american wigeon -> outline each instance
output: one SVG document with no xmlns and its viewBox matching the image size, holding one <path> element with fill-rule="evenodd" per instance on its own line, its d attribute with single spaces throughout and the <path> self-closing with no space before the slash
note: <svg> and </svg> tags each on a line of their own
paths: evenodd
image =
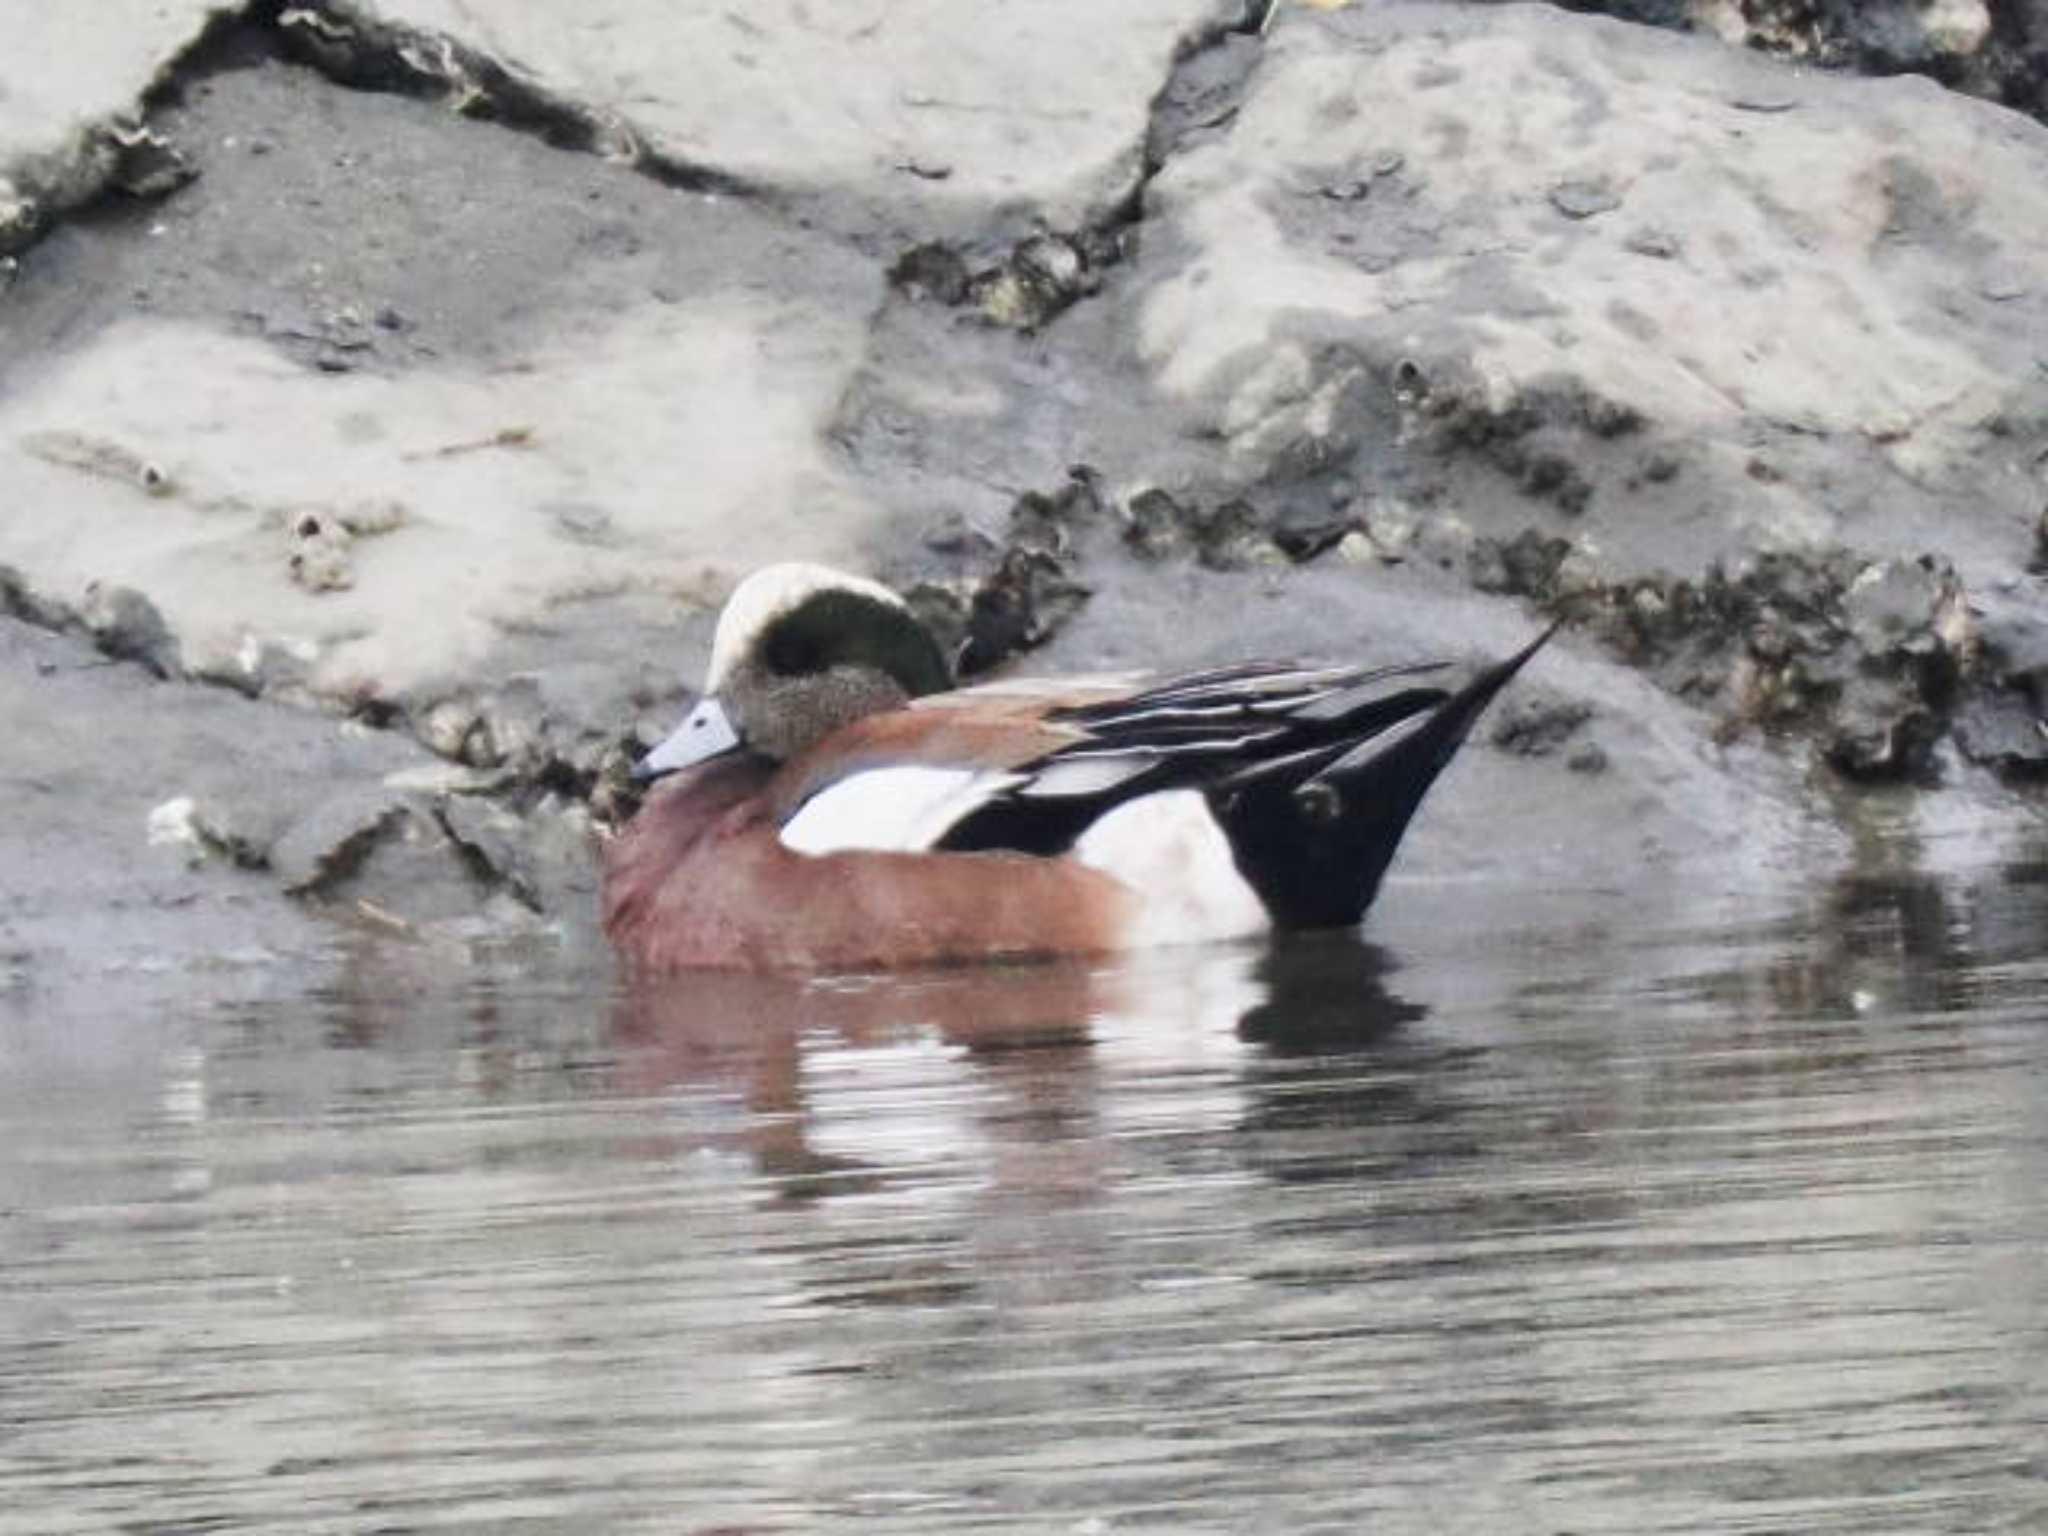
<svg viewBox="0 0 2048 1536">
<path fill-rule="evenodd" d="M 1250 663 L 1175 677 L 1007 681 L 954 691 L 945 656 L 901 600 L 883 585 L 809 564 L 763 568 L 738 586 L 718 619 L 703 697 L 674 733 L 647 754 L 636 774 L 658 784 L 607 853 L 601 911 L 607 935 L 630 964 L 643 969 L 869 970 L 1010 957 L 1085 954 L 1357 923 L 1372 901 L 1413 812 L 1483 709 L 1548 636 L 1452 689 L 1441 685 L 1445 662 L 1371 668 Z"/>
</svg>

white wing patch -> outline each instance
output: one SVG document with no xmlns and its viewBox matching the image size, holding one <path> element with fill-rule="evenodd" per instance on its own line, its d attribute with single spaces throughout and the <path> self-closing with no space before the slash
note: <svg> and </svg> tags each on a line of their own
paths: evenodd
<svg viewBox="0 0 2048 1536">
<path fill-rule="evenodd" d="M 914 765 L 901 765 L 856 772 L 812 795 L 780 829 L 780 842 L 795 851 L 812 855 L 844 851 L 923 851 L 930 848 L 958 821 L 995 794 L 1018 783 L 1018 775 L 996 771 Z"/>
<path fill-rule="evenodd" d="M 1136 898 L 1137 925 L 1126 941 L 1135 946 L 1205 943 L 1262 934 L 1271 922 L 1258 896 L 1238 872 L 1227 841 L 1198 791 L 1176 790 L 1140 796 L 1097 819 L 1075 843 L 1073 857 L 1129 886 Z M 1019 787 L 1028 777 L 1018 773 L 900 764 L 855 773 L 815 794 L 779 831 L 782 843 L 796 852 L 815 855 L 854 850 L 914 852 L 929 850 L 959 821 L 996 794 Z"/>
<path fill-rule="evenodd" d="M 1139 918 L 1129 942 L 1137 946 L 1211 942 L 1263 933 L 1271 926 L 1265 907 L 1237 869 L 1227 840 L 1198 791 L 1175 790 L 1141 796 L 1108 813 L 1090 826 L 1075 845 L 1075 857 L 1128 885 L 1136 893 Z"/>
</svg>

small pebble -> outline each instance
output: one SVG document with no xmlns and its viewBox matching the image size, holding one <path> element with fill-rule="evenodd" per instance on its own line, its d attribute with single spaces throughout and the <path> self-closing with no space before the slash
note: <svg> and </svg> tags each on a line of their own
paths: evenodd
<svg viewBox="0 0 2048 1536">
<path fill-rule="evenodd" d="M 1621 198 L 1605 180 L 1574 180 L 1561 183 L 1551 189 L 1549 199 L 1553 206 L 1567 217 L 1576 220 L 1585 220 L 1620 207 Z"/>
</svg>

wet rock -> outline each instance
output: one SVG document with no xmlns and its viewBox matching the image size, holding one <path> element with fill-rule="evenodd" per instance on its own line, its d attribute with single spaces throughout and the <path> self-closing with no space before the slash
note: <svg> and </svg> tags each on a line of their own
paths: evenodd
<svg viewBox="0 0 2048 1536">
<path fill-rule="evenodd" d="M 1837 549 L 1817 555 L 1772 553 L 1726 568 L 1716 564 L 1700 582 L 1643 577 L 1584 593 L 1596 628 L 1627 657 L 1660 669 L 1668 684 L 1681 693 L 1724 700 L 1726 732 L 1738 732 L 1746 722 L 1776 731 L 1811 730 L 1830 764 L 1852 779 L 1869 782 L 1931 781 L 1937 754 L 1971 674 L 1979 646 L 1963 588 L 1951 565 L 1935 557 L 1870 563 Z"/>
<path fill-rule="evenodd" d="M 415 717 L 415 735 L 427 748 L 446 760 L 474 768 L 487 769 L 499 766 L 505 760 L 490 718 L 480 702 L 466 695 L 440 700 Z"/>
<path fill-rule="evenodd" d="M 152 808 L 147 821 L 147 840 L 150 846 L 175 849 L 193 868 L 216 856 L 244 869 L 266 868 L 269 859 L 264 841 L 241 832 L 218 806 L 203 806 L 191 795 L 179 795 Z"/>
<path fill-rule="evenodd" d="M 446 797 L 435 803 L 434 815 L 475 879 L 484 886 L 501 889 L 528 910 L 539 913 L 543 907 L 521 820 L 487 801 L 471 797 Z"/>
<path fill-rule="evenodd" d="M 248 871 L 308 805 L 420 754 L 391 735 L 356 731 L 312 712 L 254 703 L 220 688 L 156 681 L 138 666 L 107 666 L 80 625 L 56 632 L 0 617 L 0 718 L 18 726 L 0 742 L 0 771 L 21 814 L 0 817 L 0 949 L 18 943 L 40 958 L 44 982 L 68 973 L 83 984 L 85 1017 L 103 1017 L 117 970 L 133 975 L 138 1008 L 159 1009 L 182 975 L 196 1000 L 237 995 L 247 964 L 307 966 L 294 976 L 317 976 L 331 940 L 321 921 Z M 45 1019 L 61 1018 L 64 1004 L 53 990 L 34 1000 Z M 151 817 L 170 843 L 147 847 Z"/>
<path fill-rule="evenodd" d="M 978 268 L 958 246 L 939 241 L 924 242 L 905 251 L 888 270 L 890 286 L 914 299 L 927 299 L 951 307 L 971 306 L 982 319 L 1000 328 L 1033 333 L 1082 297 L 1100 288 L 1100 267 L 1119 258 L 1114 241 L 1105 243 L 1078 236 L 1045 234 L 1019 242 L 997 261 Z"/>
<path fill-rule="evenodd" d="M 1576 541 L 1554 569 L 1550 577 L 1548 602 L 1552 607 L 1572 605 L 1578 599 L 1604 594 L 1612 586 L 1612 579 L 1601 560 L 1597 549 Z"/>
<path fill-rule="evenodd" d="M 1167 491 L 1157 487 L 1147 487 L 1128 497 L 1121 508 L 1121 536 L 1126 546 L 1141 557 L 1150 560 L 1161 560 L 1188 548 L 1186 512 Z"/>
<path fill-rule="evenodd" d="M 1850 778 L 1867 782 L 1897 782 L 1932 778 L 1934 766 L 1933 750 L 1942 736 L 1945 724 L 1936 712 L 1891 679 L 1856 676 L 1849 681 L 1836 705 L 1834 726 L 1824 743 L 1829 763 Z"/>
<path fill-rule="evenodd" d="M 414 814 L 407 801 L 383 787 L 356 787 L 341 791 L 314 806 L 289 825 L 268 849 L 268 863 L 286 893 L 296 896 L 325 896 L 358 873 L 377 846 L 397 835 Z"/>
<path fill-rule="evenodd" d="M 652 743 L 626 737 L 606 742 L 588 764 L 584 796 L 589 815 L 597 825 L 618 826 L 629 820 L 640 804 L 645 790 L 632 777 L 633 766 Z M 913 602 L 913 610 L 924 620 L 926 612 Z M 939 634 L 937 627 L 932 625 L 935 636 Z"/>
<path fill-rule="evenodd" d="M 197 178 L 200 172 L 190 159 L 166 137 L 149 126 L 115 123 L 104 130 L 113 162 L 109 183 L 119 191 L 136 199 L 153 200 L 164 197 Z"/>
<path fill-rule="evenodd" d="M 1557 595 L 1558 573 L 1572 550 L 1571 541 L 1528 528 L 1507 543 L 1483 537 L 1475 541 L 1469 559 L 1469 575 L 1474 586 L 1482 591 L 1530 597 L 1547 602 Z"/>
<path fill-rule="evenodd" d="M 1592 498 L 1594 488 L 1568 456 L 1557 451 L 1539 451 L 1526 456 L 1503 460 L 1504 466 L 1514 468 L 1524 489 L 1532 496 L 1553 500 L 1565 512 L 1575 514 L 1583 511 Z"/>
<path fill-rule="evenodd" d="M 1493 744 L 1512 754 L 1529 758 L 1556 755 L 1593 717 L 1593 706 L 1580 700 L 1530 694 L 1526 689 L 1500 714 L 1490 733 Z"/>
<path fill-rule="evenodd" d="M 1008 542 L 1013 546 L 1040 551 L 1062 558 L 1072 555 L 1082 535 L 1105 520 L 1104 494 L 1099 474 L 1089 466 L 1079 465 L 1069 468 L 1067 482 L 1057 491 L 1050 494 L 1027 490 L 1014 505 L 1010 515 Z"/>
<path fill-rule="evenodd" d="M 331 0 L 318 5 L 286 5 L 280 9 L 274 26 L 289 55 L 352 87 L 415 96 L 440 102 L 465 115 L 493 118 L 540 132 L 563 146 L 625 159 L 643 152 L 624 122 L 570 94 L 552 90 L 529 70 L 507 68 L 489 53 L 465 41 L 453 17 L 435 18 L 441 24 L 429 30 L 400 17 L 385 19 L 371 5 Z"/>
<path fill-rule="evenodd" d="M 105 586 L 94 582 L 86 591 L 79 615 L 100 651 L 113 659 L 137 661 L 161 679 L 176 676 L 181 672 L 180 645 L 155 605 L 139 591 L 126 586 Z"/>
<path fill-rule="evenodd" d="M 1023 651 L 1042 645 L 1075 614 L 1088 597 L 1090 589 L 1072 577 L 1064 563 L 1042 550 L 1017 548 L 1007 551 L 997 568 L 974 586 L 968 600 L 963 636 L 958 653 L 957 670 L 962 677 L 974 676 Z"/>
<path fill-rule="evenodd" d="M 527 781 L 548 781 L 557 789 L 579 772 L 556 749 L 557 722 L 552 719 L 540 680 L 530 674 L 508 678 L 490 693 L 486 716 L 499 763 Z"/>
<path fill-rule="evenodd" d="M 949 244 L 933 241 L 915 246 L 904 252 L 891 267 L 888 275 L 891 286 L 913 298 L 926 298 L 947 306 L 962 305 L 969 299 L 973 275 L 965 258 Z"/>
<path fill-rule="evenodd" d="M 1415 541 L 1419 518 L 1415 509 L 1397 498 L 1375 497 L 1369 501 L 1364 514 L 1364 532 L 1368 535 L 1381 558 L 1391 563 L 1398 562 L 1404 558 Z"/>
<path fill-rule="evenodd" d="M 1953 568 L 1931 556 L 1918 559 L 1874 562 L 1858 574 L 1842 596 L 1842 618 L 1851 640 L 1873 657 L 1916 661 L 1945 656 L 1960 668 L 1972 639 L 1968 607 Z"/>
<path fill-rule="evenodd" d="M 1584 775 L 1596 775 L 1606 772 L 1610 766 L 1610 760 L 1606 751 L 1596 743 L 1586 742 L 1574 747 L 1566 759 L 1566 767 L 1572 772 Z"/>
<path fill-rule="evenodd" d="M 1637 664 L 1655 666 L 1675 660 L 1690 665 L 1703 652 L 1739 651 L 1768 668 L 1834 652 L 1843 643 L 1839 601 L 1861 563 L 1844 551 L 1812 555 L 1768 551 L 1728 566 L 1716 561 L 1699 581 L 1660 575 L 1637 576 L 1615 584 L 1606 591 L 1594 621 L 1608 641 Z M 1781 691 L 1772 686 L 1764 691 L 1775 699 Z"/>
<path fill-rule="evenodd" d="M 517 776 L 500 769 L 481 769 L 435 760 L 383 775 L 380 781 L 387 789 L 411 795 L 422 795 L 438 799 L 453 796 L 485 796 L 511 793 L 519 788 Z"/>
<path fill-rule="evenodd" d="M 923 547 L 932 553 L 953 558 L 964 559 L 995 555 L 1000 549 L 1000 540 L 957 511 L 945 513 L 939 523 L 923 536 Z"/>
<path fill-rule="evenodd" d="M 1843 620 L 1856 656 L 1855 672 L 1842 694 L 1835 732 L 1826 749 L 1832 762 L 1851 776 L 1866 779 L 1929 779 L 1935 774 L 1934 747 L 1945 736 L 1965 675 L 1975 659 L 1976 639 L 1964 594 L 1952 568 L 1930 556 L 1916 561 L 1889 561 L 1864 569 L 1843 595 Z"/>
<path fill-rule="evenodd" d="M 2048 716 L 2026 691 L 2002 690 L 1971 694 L 1958 708 L 1953 727 L 1958 748 L 1967 760 L 2016 780 L 2033 781 L 2048 779 Z"/>
<path fill-rule="evenodd" d="M 1101 277 L 1077 240 L 1049 234 L 1020 243 L 1005 266 L 986 281 L 977 282 L 975 297 L 983 314 L 999 326 L 1026 331 L 1036 330 L 1077 300 L 1099 287 Z"/>
<path fill-rule="evenodd" d="M 1477 549 L 1477 537 L 1469 524 L 1455 515 L 1445 514 L 1430 517 L 1420 525 L 1413 540 L 1414 548 L 1421 559 L 1444 570 L 1467 570 Z"/>
<path fill-rule="evenodd" d="M 2030 691 L 2044 704 L 2048 704 L 2048 590 L 2035 583 L 2026 583 L 2010 592 L 1984 594 L 1975 603 L 1976 640 L 1982 654 L 1982 671 L 2003 685 Z"/>
<path fill-rule="evenodd" d="M 1339 543 L 1355 526 L 1355 520 L 1345 505 L 1332 505 L 1325 499 L 1296 497 L 1286 502 L 1272 521 L 1271 539 L 1289 559 L 1298 563 L 1312 559 Z"/>
<path fill-rule="evenodd" d="M 519 859 L 532 882 L 535 909 L 561 921 L 564 928 L 571 927 L 596 906 L 598 883 L 598 860 L 602 834 L 590 806 L 581 799 L 549 795 L 525 810 L 520 819 Z"/>
<path fill-rule="evenodd" d="M 244 631 L 230 642 L 183 649 L 184 672 L 193 679 L 226 687 L 250 698 L 267 697 L 314 708 L 321 704 L 310 684 L 318 650 L 305 642 Z"/>
<path fill-rule="evenodd" d="M 399 794 L 383 787 L 357 786 L 330 797 L 289 825 L 270 847 L 270 865 L 285 892 L 327 910 L 353 914 L 384 930 L 402 933 L 444 929 L 458 933 L 501 930 L 508 923 L 529 923 L 541 900 L 513 818 L 502 818 L 483 801 L 464 797 L 430 800 Z"/>
<path fill-rule="evenodd" d="M 410 806 L 388 835 L 372 843 L 349 877 L 324 885 L 320 893 L 325 904 L 404 932 L 437 931 L 459 934 L 487 934 L 530 923 L 533 909 L 517 898 L 502 880 L 484 872 L 441 823 L 431 807 Z"/>
<path fill-rule="evenodd" d="M 917 582 L 903 592 L 908 605 L 950 657 L 956 676 L 969 679 L 1045 642 L 1072 617 L 1089 596 L 1089 589 L 1069 576 L 1065 563 L 1044 551 L 1012 547 L 991 568 L 975 576 Z"/>
<path fill-rule="evenodd" d="M 1198 562 L 1212 570 L 1227 571 L 1280 562 L 1275 545 L 1267 536 L 1255 507 L 1243 497 L 1234 497 L 1209 506 L 1196 505 L 1192 510 L 1191 528 Z"/>
<path fill-rule="evenodd" d="M 951 657 L 959 676 L 981 673 L 1018 653 L 1042 645 L 1068 621 L 1089 596 L 1089 588 L 1073 575 L 1084 542 L 1109 526 L 1110 519 L 1100 475 L 1088 465 L 1074 465 L 1057 491 L 1027 491 L 1013 503 L 1001 545 L 950 518 L 935 540 L 927 536 L 925 547 L 948 556 L 955 573 L 905 584 L 906 600 Z"/>
<path fill-rule="evenodd" d="M 1227 496 L 1211 501 L 1186 492 L 1177 496 L 1157 487 L 1146 488 L 1127 498 L 1121 510 L 1120 531 L 1125 548 L 1151 562 L 1190 552 L 1206 568 L 1220 571 L 1304 561 L 1337 543 L 1354 523 L 1349 514 L 1305 495 L 1277 514 L 1270 527 L 1253 503 L 1243 496 Z"/>
<path fill-rule="evenodd" d="M 1828 65 L 1888 75 L 1906 71 L 1929 74 L 1942 82 L 2040 115 L 2048 107 L 2041 67 L 2048 58 L 2048 22 L 2035 6 L 1986 4 L 1984 0 L 1884 0 L 1852 5 L 1823 0 L 1691 0 L 1686 20 L 1710 30 L 1729 43 Z M 1619 11 L 1622 5 L 1595 4 L 1588 8 Z"/>
<path fill-rule="evenodd" d="M 1496 467 L 1531 497 L 1552 501 L 1567 513 L 1581 514 L 1592 500 L 1595 488 L 1573 455 L 1572 436 L 1586 432 L 1599 439 L 1615 439 L 1639 431 L 1645 423 L 1641 413 L 1576 380 L 1552 381 L 1509 392 L 1476 377 L 1466 368 L 1446 363 L 1427 369 L 1411 357 L 1397 369 L 1396 394 L 1420 420 L 1422 440 L 1440 457 L 1476 456 Z"/>
<path fill-rule="evenodd" d="M 1362 530 L 1354 529 L 1345 533 L 1335 546 L 1337 556 L 1344 564 L 1361 566 L 1376 562 L 1397 563 L 1399 557 L 1387 554 Z"/>
<path fill-rule="evenodd" d="M 70 606 L 36 591 L 21 571 L 11 566 L 0 563 L 0 612 L 46 630 L 62 630 L 77 622 L 78 616 Z"/>
<path fill-rule="evenodd" d="M 38 237 L 52 221 L 124 182 L 138 196 L 161 196 L 190 178 L 190 164 L 150 129 L 136 125 L 134 113 L 143 96 L 220 15 L 239 8 L 222 0 L 108 0 L 82 25 L 76 12 L 61 6 L 15 5 L 7 11 L 5 55 L 0 55 L 0 256 L 20 249 Z"/>
<path fill-rule="evenodd" d="M 32 243 L 41 230 L 44 210 L 35 198 L 26 194 L 13 180 L 0 176 L 0 253 L 17 251 Z M 15 257 L 6 255 L 9 266 L 7 270 L 10 283 L 18 268 Z"/>
<path fill-rule="evenodd" d="M 1640 416 L 1598 400 L 1596 407 L 1582 390 L 1553 395 L 1533 392 L 1503 404 L 1440 392 L 1433 400 L 1440 451 L 1453 455 L 1477 451 L 1533 498 L 1553 502 L 1566 512 L 1582 512 L 1593 499 L 1593 486 L 1572 458 L 1564 434 L 1543 429 L 1552 422 L 1577 420 L 1598 436 L 1621 436 L 1640 426 Z"/>
<path fill-rule="evenodd" d="M 719 10 L 615 8 L 606 27 L 562 27 L 546 12 L 512 8 L 479 29 L 469 8 L 449 0 L 328 0 L 285 8 L 278 24 L 307 61 L 352 84 L 406 90 L 473 113 L 532 125 L 560 144 L 598 148 L 685 182 L 713 177 L 728 191 L 758 185 L 806 188 L 809 208 L 841 229 L 910 228 L 935 237 L 999 204 L 1045 229 L 1080 230 L 1128 197 L 1138 173 L 1152 98 L 1189 42 L 1216 30 L 1214 0 L 1138 0 L 1106 12 L 1090 0 L 1047 0 L 1033 7 L 966 10 L 941 6 L 876 26 L 821 26 L 801 0 L 766 0 L 747 9 L 744 46 L 735 47 L 734 22 Z M 1058 103 L 1043 110 L 1013 110 L 1016 103 Z M 945 176 L 893 173 L 901 165 Z"/>
<path fill-rule="evenodd" d="M 1260 40 L 1244 29 L 1216 33 L 1206 44 L 1186 51 L 1152 105 L 1145 146 L 1146 163 L 1155 166 L 1226 128 L 1236 116 L 1245 81 L 1259 63 Z"/>
<path fill-rule="evenodd" d="M 1954 728 L 1958 746 L 1968 760 L 2015 778 L 2033 780 L 2048 775 L 2048 596 L 2032 585 L 2015 593 L 1981 599 L 1978 634 L 1980 686 L 1969 690 L 1958 705 Z"/>
<path fill-rule="evenodd" d="M 1733 53 L 1706 39 L 1617 30 L 1549 10 L 1423 4 L 1285 9 L 1228 131 L 1168 162 L 1147 189 L 1147 239 L 1177 252 L 1171 270 L 1152 275 L 1139 314 L 1140 355 L 1193 434 L 1221 435 L 1242 485 L 1289 484 L 1289 435 L 1261 429 L 1281 400 L 1307 401 L 1345 369 L 1364 366 L 1396 419 L 1391 432 L 1359 440 L 1347 468 L 1391 490 L 1439 484 L 1471 528 L 1502 541 L 1529 521 L 1531 500 L 1580 520 L 1617 574 L 1735 559 L 1762 539 L 1815 549 L 1842 540 L 1841 508 L 1858 507 L 1856 536 L 1878 552 L 1929 546 L 1941 507 L 1979 504 L 1951 557 L 1972 573 L 2025 487 L 1974 447 L 1989 421 L 2033 411 L 2039 371 L 2010 314 L 2042 296 L 1981 300 L 2048 216 L 2048 140 L 1980 108 L 1909 83 L 1842 82 Z M 1560 140 L 1517 139 L 1487 100 L 1572 119 L 1581 129 Z M 1401 172 L 1347 202 L 1302 194 L 1313 185 L 1356 191 L 1349 168 L 1382 151 L 1401 156 Z M 1836 300 L 1848 270 L 1894 327 L 1884 339 L 1857 329 Z M 1924 260 L 1949 273 L 1955 302 L 1936 302 L 1905 270 Z M 1414 108 L 1391 119 L 1361 104 L 1400 98 Z M 1772 466 L 1768 485 L 1749 478 L 1751 460 Z M 1535 195 L 1498 198 L 1505 177 Z M 1383 260 L 1346 259 L 1370 245 Z"/>
</svg>

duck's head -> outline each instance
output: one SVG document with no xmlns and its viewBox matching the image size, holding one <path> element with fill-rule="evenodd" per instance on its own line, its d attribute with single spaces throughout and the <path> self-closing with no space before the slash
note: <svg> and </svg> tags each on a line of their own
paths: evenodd
<svg viewBox="0 0 2048 1536">
<path fill-rule="evenodd" d="M 703 694 L 680 726 L 642 759 L 633 772 L 644 783 L 734 749 L 785 761 L 853 720 L 953 686 L 949 667 L 937 643 L 892 590 L 876 582 L 812 564 L 790 563 L 765 567 L 746 578 L 732 593 L 718 619 Z"/>
</svg>

